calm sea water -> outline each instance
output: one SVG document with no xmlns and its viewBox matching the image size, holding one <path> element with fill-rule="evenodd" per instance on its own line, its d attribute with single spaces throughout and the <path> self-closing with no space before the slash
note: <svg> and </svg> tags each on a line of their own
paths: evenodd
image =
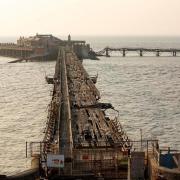
<svg viewBox="0 0 180 180">
<path fill-rule="evenodd" d="M 111 102 L 119 112 L 119 118 L 124 127 L 131 139 L 140 139 L 140 129 L 142 129 L 144 138 L 159 138 L 161 146 L 170 146 L 180 149 L 180 57 L 161 57 L 157 58 L 152 54 L 148 54 L 152 57 L 129 57 L 137 54 L 128 54 L 128 57 L 119 57 L 103 58 L 99 61 L 84 60 L 84 65 L 90 75 L 96 75 L 98 72 L 98 81 L 97 86 L 101 93 L 101 101 L 106 102 Z M 47 84 L 44 78 L 45 74 L 53 74 L 54 70 L 55 62 L 40 62 L 26 63 L 8 64 L 9 58 L 0 57 L 0 174 L 11 174 L 22 171 L 30 167 L 30 159 L 25 159 L 25 141 L 40 141 L 43 137 L 43 130 L 46 124 L 47 106 L 50 101 L 52 86 Z M 176 37 L 153 37 L 149 38 L 141 37 L 126 37 L 122 38 L 118 37 L 82 37 L 91 44 L 94 49 L 98 50 L 107 46 L 120 47 L 125 46 L 140 47 L 175 47 L 180 48 L 180 38 Z"/>
<path fill-rule="evenodd" d="M 41 141 L 43 136 L 43 131 L 46 124 L 47 108 L 49 102 L 51 98 L 50 91 L 52 91 L 52 87 L 46 84 L 45 79 L 45 72 L 50 73 L 54 71 L 54 66 L 55 62 L 41 63 L 40 62 L 34 63 L 26 63 L 8 64 L 7 62 L 13 59 L 8 58 L 0 57 L 0 174 L 12 174 L 16 172 L 22 171 L 30 167 L 30 159 L 25 159 L 25 145 L 26 141 Z"/>
</svg>

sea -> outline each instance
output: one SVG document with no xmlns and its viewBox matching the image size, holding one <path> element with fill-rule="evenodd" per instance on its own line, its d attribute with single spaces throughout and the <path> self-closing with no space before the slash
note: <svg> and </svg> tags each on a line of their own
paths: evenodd
<svg viewBox="0 0 180 180">
<path fill-rule="evenodd" d="M 140 140 L 142 134 L 142 139 L 159 139 L 160 146 L 166 148 L 170 146 L 174 149 L 180 149 L 180 52 L 176 58 L 169 53 L 161 54 L 161 57 L 157 57 L 152 53 L 145 53 L 143 57 L 139 57 L 137 52 L 132 53 L 127 53 L 127 57 L 122 57 L 122 53 L 114 53 L 109 57 L 100 57 L 100 61 L 84 59 L 83 64 L 90 76 L 98 75 L 98 81 L 96 85 L 101 94 L 101 102 L 111 103 L 117 111 L 116 115 L 123 126 L 130 139 L 135 140 Z M 13 58 L 0 57 L 0 174 L 11 175 L 28 169 L 31 165 L 31 161 L 30 157 L 26 158 L 26 142 L 35 142 L 42 141 L 46 124 L 48 106 L 52 96 L 52 85 L 47 84 L 45 80 L 45 75 L 54 75 L 55 61 L 39 62 L 28 62 L 11 64 L 7 63 Z M 82 39 L 87 41 L 96 52 L 106 47 L 122 47 L 167 48 L 180 48 L 180 37 L 117 37 L 113 36 L 106 37 L 85 36 L 81 37 L 72 37 L 72 39 Z M 0 42 L 13 42 L 18 38 L 14 37 L 0 37 Z M 111 111 L 106 113 L 112 115 Z"/>
</svg>

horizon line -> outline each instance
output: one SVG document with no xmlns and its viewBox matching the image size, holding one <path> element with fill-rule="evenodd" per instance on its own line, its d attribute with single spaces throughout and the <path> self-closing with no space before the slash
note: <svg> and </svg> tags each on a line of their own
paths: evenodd
<svg viewBox="0 0 180 180">
<path fill-rule="evenodd" d="M 92 34 L 82 34 L 84 35 L 77 34 L 73 34 L 68 33 L 66 34 L 46 33 L 37 33 L 40 34 L 52 34 L 54 36 L 66 37 L 70 34 L 72 38 L 73 37 L 79 37 L 77 36 L 82 37 L 180 37 L 180 33 L 179 35 L 161 35 L 163 34 L 159 35 L 161 34 L 151 35 L 150 34 L 144 35 L 134 35 L 136 34 L 132 35 L 133 34 L 129 35 L 115 34 L 96 34 L 98 35 Z M 12 38 L 17 37 L 23 36 L 27 37 L 36 35 L 36 33 L 34 34 L 30 34 L 16 35 L 18 34 L 14 35 L 16 34 L 12 35 L 0 35 L 0 37 L 14 37 Z"/>
</svg>

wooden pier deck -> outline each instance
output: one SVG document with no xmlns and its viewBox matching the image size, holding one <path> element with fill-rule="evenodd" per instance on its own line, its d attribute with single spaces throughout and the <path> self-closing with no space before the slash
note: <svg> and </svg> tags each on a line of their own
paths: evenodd
<svg viewBox="0 0 180 180">
<path fill-rule="evenodd" d="M 96 177 L 98 173 L 102 173 L 106 176 L 120 176 L 121 173 L 126 180 L 127 172 L 127 164 L 125 166 L 120 162 L 125 158 L 127 162 L 127 152 L 131 145 L 128 138 L 117 118 L 113 119 L 106 117 L 105 110 L 109 108 L 113 109 L 112 105 L 104 103 L 99 103 L 100 93 L 84 68 L 81 61 L 77 57 L 75 53 L 69 48 L 60 48 L 55 70 L 54 81 L 54 87 L 52 99 L 49 108 L 48 120 L 44 139 L 43 152 L 41 165 L 47 167 L 46 161 L 48 154 L 60 154 L 64 156 L 65 160 L 65 166 L 61 170 L 63 175 L 70 176 L 87 176 L 88 172 Z M 119 157 L 118 166 L 114 160 L 115 155 Z M 115 166 L 119 167 L 119 171 L 116 170 Z M 125 168 L 120 171 L 121 167 Z M 110 162 L 108 165 L 107 161 Z"/>
</svg>

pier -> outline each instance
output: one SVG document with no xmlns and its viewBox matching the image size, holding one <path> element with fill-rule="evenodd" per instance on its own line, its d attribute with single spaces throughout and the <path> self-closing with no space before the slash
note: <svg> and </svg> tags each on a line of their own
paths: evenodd
<svg viewBox="0 0 180 180">
<path fill-rule="evenodd" d="M 102 50 L 97 52 L 96 53 L 97 56 L 104 56 L 108 57 L 112 56 L 110 54 L 114 52 L 118 52 L 124 57 L 126 57 L 129 52 L 136 52 L 138 56 L 143 57 L 145 54 L 150 53 L 156 56 L 157 57 L 163 56 L 165 52 L 166 53 L 170 54 L 168 55 L 174 57 L 178 56 L 178 53 L 180 53 L 180 49 L 170 48 L 135 48 L 127 47 L 117 48 L 107 47 Z"/>
<path fill-rule="evenodd" d="M 60 47 L 55 69 L 55 73 L 53 79 L 53 91 L 52 100 L 49 107 L 47 122 L 44 139 L 41 143 L 30 143 L 30 151 L 31 157 L 37 159 L 38 154 L 39 169 L 40 177 L 51 179 L 56 179 L 60 178 L 65 179 L 114 179 L 131 179 L 144 178 L 145 168 L 147 172 L 150 164 L 152 169 L 146 176 L 152 177 L 150 176 L 158 177 L 158 173 L 163 172 L 159 168 L 162 162 L 159 157 L 163 158 L 157 140 L 151 140 L 131 141 L 126 134 L 122 127 L 121 123 L 118 118 L 119 112 L 109 103 L 100 103 L 100 93 L 96 87 L 95 84 L 82 65 L 82 61 L 78 59 L 76 54 L 71 47 L 67 46 L 68 47 Z M 173 168 L 180 166 L 178 163 L 179 154 L 173 154 L 173 150 L 171 156 L 172 157 L 177 160 L 175 162 L 172 158 Z M 106 109 L 111 109 L 116 114 L 114 118 L 112 118 L 106 115 Z M 172 169 L 172 175 L 168 169 L 167 176 L 172 177 L 179 177 L 179 170 L 174 174 Z M 152 159 L 156 159 L 156 167 L 155 172 Z M 170 148 L 164 151 L 170 152 Z"/>
<path fill-rule="evenodd" d="M 31 153 L 32 157 L 37 155 L 37 152 L 33 151 L 39 147 L 40 161 L 41 167 L 43 167 L 43 171 L 46 176 L 50 177 L 55 175 L 65 177 L 83 177 L 98 176 L 98 174 L 104 174 L 105 177 L 111 177 L 120 176 L 126 179 L 128 166 L 127 163 L 128 152 L 130 148 L 131 144 L 126 134 L 123 130 L 121 125 L 117 118 L 112 119 L 106 116 L 105 111 L 110 108 L 118 117 L 118 114 L 110 103 L 99 103 L 100 93 L 84 68 L 81 62 L 71 48 L 65 48 L 61 47 L 59 51 L 55 69 L 53 84 L 54 86 L 52 100 L 49 106 L 49 110 L 47 123 L 44 140 L 40 144 L 36 143 L 31 143 Z M 61 154 L 63 160 L 61 168 L 50 167 L 47 160 L 52 157 L 52 155 L 59 157 Z M 120 159 L 114 160 L 113 158 L 117 156 Z"/>
<path fill-rule="evenodd" d="M 47 60 L 56 60 L 58 55 L 59 46 L 67 46 L 67 45 L 74 48 L 74 52 L 75 52 L 79 59 L 96 59 L 96 56 L 92 52 L 89 44 L 86 44 L 86 42 L 81 40 L 72 40 L 70 35 L 68 36 L 68 40 L 62 40 L 50 34 L 35 34 L 37 35 L 24 38 L 26 37 L 20 37 L 17 41 L 17 43 L 0 43 L 0 56 L 10 57 L 14 58 L 18 58 L 15 60 L 10 62 L 13 63 L 25 61 L 42 60 L 42 61 Z"/>
<path fill-rule="evenodd" d="M 20 57 L 25 59 L 31 57 L 31 55 L 33 52 L 33 48 L 31 47 L 21 47 L 13 43 L 0 43 L 0 56 L 4 56 L 18 58 Z"/>
<path fill-rule="evenodd" d="M 94 77 L 89 76 L 83 66 L 82 61 L 77 56 L 72 46 L 63 46 L 59 48 L 56 64 L 54 76 L 46 80 L 53 85 L 52 98 L 48 108 L 47 120 L 44 132 L 44 139 L 40 142 L 26 142 L 26 157 L 31 157 L 31 169 L 13 176 L 0 176 L 5 179 L 19 179 L 17 180 L 27 179 L 31 180 L 36 179 L 50 179 L 54 180 L 59 179 L 86 179 L 90 180 L 99 179 L 107 180 L 116 179 L 128 180 L 143 179 L 145 175 L 149 177 L 157 178 L 160 173 L 170 178 L 168 180 L 174 180 L 180 177 L 180 171 L 177 169 L 180 168 L 180 153 L 178 154 L 176 150 L 171 150 L 170 148 L 160 149 L 159 147 L 158 140 L 130 140 L 123 128 L 119 119 L 119 112 L 109 103 L 100 103 L 100 93 L 95 85 L 98 75 Z M 111 110 L 114 115 L 113 117 L 107 116 L 106 110 Z"/>
</svg>

